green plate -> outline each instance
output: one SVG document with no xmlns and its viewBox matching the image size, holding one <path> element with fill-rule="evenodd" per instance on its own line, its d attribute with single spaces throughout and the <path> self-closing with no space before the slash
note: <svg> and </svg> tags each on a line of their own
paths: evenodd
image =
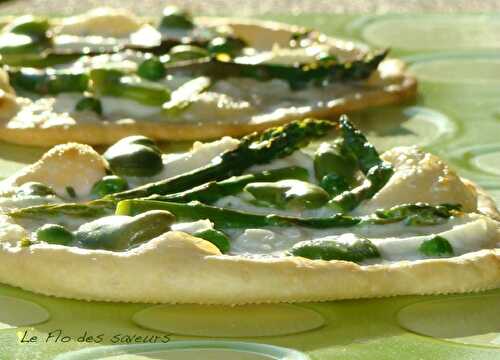
<svg viewBox="0 0 500 360">
<path fill-rule="evenodd" d="M 93 303 L 47 297 L 0 285 L 0 358 L 23 360 L 129 359 L 216 360 L 296 360 L 386 360 L 390 359 L 491 360 L 500 359 L 500 290 L 464 295 L 419 296 L 290 305 L 286 304 L 233 307 L 212 306 Z M 419 97 L 412 103 L 360 112 L 351 116 L 381 150 L 400 145 L 416 144 L 443 157 L 463 176 L 478 182 L 500 201 L 500 62 L 498 32 L 500 25 L 499 14 L 433 15 L 422 14 L 370 16 L 350 16 L 306 14 L 299 16 L 270 16 L 266 18 L 319 28 L 327 33 L 368 43 L 373 46 L 391 46 L 393 55 L 404 57 L 419 80 Z M 0 143 L 0 177 L 5 177 L 39 158 L 47 149 L 19 146 Z M 179 151 L 191 144 L 168 143 L 162 146 L 169 151 Z M 70 276 L 61 268 L 61 276 Z"/>
</svg>

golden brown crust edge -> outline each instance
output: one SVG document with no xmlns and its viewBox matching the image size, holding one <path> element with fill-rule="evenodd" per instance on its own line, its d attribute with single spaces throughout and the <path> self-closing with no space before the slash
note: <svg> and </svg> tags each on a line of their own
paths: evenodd
<svg viewBox="0 0 500 360">
<path fill-rule="evenodd" d="M 169 232 L 135 249 L 126 252 L 114 253 L 98 250 L 91 251 L 61 246 L 36 245 L 23 249 L 6 246 L 0 249 L 0 282 L 42 294 L 82 300 L 157 303 L 237 304 L 287 302 L 322 301 L 359 298 L 475 292 L 500 287 L 500 248 L 482 250 L 451 258 L 410 261 L 403 261 L 387 264 L 361 266 L 351 262 L 310 260 L 296 257 L 250 259 L 239 256 L 221 255 L 212 244 L 181 232 Z M 490 198 L 477 188 L 481 211 L 498 216 L 498 212 Z"/>
<path fill-rule="evenodd" d="M 71 141 L 92 145 L 111 144 L 126 136 L 141 134 L 159 140 L 168 141 L 201 140 L 213 139 L 226 135 L 236 137 L 306 117 L 334 118 L 342 114 L 371 107 L 402 103 L 415 97 L 417 89 L 417 80 L 413 77 L 402 70 L 391 79 L 375 79 L 370 85 L 359 91 L 325 103 L 312 105 L 308 111 L 293 111 L 289 109 L 278 117 L 271 117 L 266 121 L 259 122 L 241 121 L 234 123 L 221 123 L 207 122 L 203 123 L 135 121 L 128 119 L 123 119 L 129 121 L 107 122 L 109 121 L 79 123 L 78 125 L 56 126 L 52 127 L 10 128 L 5 120 L 0 129 L 0 139 L 5 141 L 24 145 L 28 144 L 36 146 L 49 146 L 64 143 Z M 250 28 L 255 30 L 260 29 L 264 32 L 272 31 L 280 40 L 284 33 L 297 30 L 298 27 L 271 22 L 247 21 L 240 21 L 230 20 L 233 26 L 240 26 L 240 32 Z M 330 38 L 328 42 L 344 44 L 344 42 Z"/>
</svg>

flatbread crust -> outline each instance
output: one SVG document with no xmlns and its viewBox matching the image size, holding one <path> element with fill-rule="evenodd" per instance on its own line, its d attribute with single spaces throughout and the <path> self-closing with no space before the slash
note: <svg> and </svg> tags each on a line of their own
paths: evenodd
<svg viewBox="0 0 500 360">
<path fill-rule="evenodd" d="M 359 265 L 351 262 L 314 260 L 297 257 L 248 257 L 222 254 L 210 243 L 182 232 L 168 232 L 129 251 L 117 252 L 44 244 L 36 244 L 24 249 L 16 245 L 26 230 L 12 222 L 8 216 L 0 215 L 0 224 L 10 224 L 10 238 L 0 243 L 0 282 L 42 294 L 83 300 L 158 303 L 230 304 L 316 301 L 418 294 L 438 294 L 472 292 L 500 287 L 500 248 L 476 251 L 452 258 L 394 262 L 389 264 Z M 39 179 L 51 157 L 75 153 L 74 148 L 84 155 L 86 163 L 97 171 L 103 164 L 88 159 L 101 158 L 88 145 L 65 145 L 65 150 L 47 157 L 0 183 L 0 190 L 19 185 L 27 179 Z M 465 184 L 477 193 L 478 210 L 494 218 L 500 218 L 493 200 L 471 181 Z M 74 172 L 66 180 L 71 182 L 80 176 Z M 69 157 L 60 163 L 63 168 L 66 162 L 76 160 Z M 497 228 L 497 243 L 500 243 L 500 233 Z"/>
<path fill-rule="evenodd" d="M 82 121 L 72 125 L 44 125 L 30 123 L 30 119 L 22 120 L 23 124 L 8 121 L 0 116 L 0 139 L 14 143 L 47 146 L 73 141 L 92 145 L 111 144 L 126 136 L 141 134 L 159 140 L 197 140 L 212 139 L 227 135 L 237 137 L 254 131 L 258 131 L 294 120 L 308 117 L 325 118 L 335 118 L 341 114 L 376 106 L 400 103 L 415 97 L 417 86 L 416 79 L 405 71 L 405 65 L 401 60 L 387 59 L 380 64 L 377 72 L 367 81 L 347 95 L 332 98 L 331 101 L 313 102 L 306 108 L 287 108 L 261 116 L 230 122 L 198 122 L 194 121 L 184 122 L 164 122 L 127 119 L 112 121 Z M 224 24 L 230 26 L 237 35 L 248 40 L 250 44 L 259 44 L 254 46 L 268 49 L 275 43 L 285 46 L 292 33 L 302 29 L 295 26 L 266 21 L 199 18 L 200 23 L 213 24 Z M 337 48 L 339 53 L 349 58 L 355 58 L 369 50 L 364 45 L 327 37 L 326 42 Z M 4 111 L 0 100 L 0 114 Z"/>
</svg>

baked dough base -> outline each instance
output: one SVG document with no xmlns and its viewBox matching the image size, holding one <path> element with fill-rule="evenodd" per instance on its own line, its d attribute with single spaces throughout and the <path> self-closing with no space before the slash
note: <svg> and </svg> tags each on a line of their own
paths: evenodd
<svg viewBox="0 0 500 360">
<path fill-rule="evenodd" d="M 341 114 L 377 106 L 400 103 L 415 97 L 417 86 L 415 78 L 405 72 L 404 63 L 394 59 L 386 59 L 381 63 L 377 72 L 359 88 L 353 89 L 353 93 L 322 102 L 313 102 L 306 108 L 285 108 L 281 111 L 266 115 L 258 114 L 258 122 L 255 116 L 240 119 L 236 122 L 166 122 L 126 119 L 111 121 L 82 121 L 72 125 L 31 126 L 27 118 L 25 127 L 0 117 L 0 139 L 11 143 L 47 146 L 73 141 L 92 145 L 111 144 L 126 136 L 141 134 L 159 140 L 200 140 L 213 139 L 226 135 L 237 137 L 256 131 L 307 117 L 326 118 L 336 118 Z M 295 26 L 265 21 L 200 18 L 201 23 L 230 25 L 236 35 L 246 39 L 252 44 L 258 44 L 268 49 L 275 43 L 286 44 L 291 34 L 301 29 Z M 332 38 L 326 38 L 326 43 L 336 47 L 340 54 L 354 58 L 367 50 L 364 46 Z M 0 114 L 4 106 L 0 96 Z"/>
<path fill-rule="evenodd" d="M 472 292 L 500 287 L 500 248 L 476 251 L 452 258 L 392 262 L 388 264 L 360 265 L 351 262 L 314 260 L 297 257 L 247 257 L 235 255 L 222 255 L 216 247 L 210 243 L 182 232 L 168 232 L 129 251 L 117 252 L 44 244 L 36 244 L 24 249 L 17 245 L 24 231 L 20 226 L 11 225 L 18 228 L 9 238 L 0 243 L 0 282 L 45 295 L 92 301 L 106 301 L 156 303 L 235 304 L 316 301 L 408 295 L 438 294 Z M 83 153 L 89 172 L 99 176 L 103 164 L 95 160 L 101 157 L 87 145 L 69 144 L 65 146 L 67 155 L 57 163 L 50 161 L 50 153 L 62 153 L 53 150 L 39 161 L 0 183 L 1 191 L 30 180 L 47 181 L 45 171 L 48 166 L 56 173 L 69 162 L 80 161 Z M 477 192 L 477 211 L 499 220 L 500 215 L 492 199 L 481 189 L 470 181 L 465 181 L 467 186 Z M 81 177 L 76 172 L 66 172 L 68 181 Z M 10 222 L 9 217 L 0 215 L 0 223 Z M 83 191 L 85 184 L 75 184 L 77 191 Z M 500 230 L 496 240 L 500 245 Z M 67 151 L 75 148 L 79 151 Z"/>
</svg>

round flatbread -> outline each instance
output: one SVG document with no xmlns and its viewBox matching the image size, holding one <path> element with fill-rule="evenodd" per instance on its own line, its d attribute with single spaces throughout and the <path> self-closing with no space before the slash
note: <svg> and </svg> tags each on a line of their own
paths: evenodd
<svg viewBox="0 0 500 360">
<path fill-rule="evenodd" d="M 418 229 L 400 228 L 400 236 L 392 236 L 381 227 L 374 239 L 385 261 L 358 263 L 336 260 L 315 260 L 273 253 L 261 236 L 265 230 L 258 229 L 244 234 L 234 242 L 242 251 L 224 254 L 213 244 L 189 233 L 188 226 L 165 233 L 126 251 L 92 250 L 79 247 L 36 243 L 24 248 L 19 242 L 30 233 L 30 223 L 22 223 L 7 215 L 0 216 L 0 282 L 47 295 L 85 300 L 160 303 L 233 304 L 314 301 L 419 294 L 440 294 L 478 291 L 500 287 L 500 216 L 491 198 L 475 184 L 460 178 L 436 157 L 412 147 L 400 147 L 387 152 L 381 157 L 395 166 L 394 178 L 373 199 L 366 202 L 358 212 L 368 211 L 379 204 L 391 206 L 400 203 L 397 197 L 407 189 L 405 201 L 426 201 L 435 204 L 452 201 L 462 204 L 467 210 L 465 217 L 449 225 Z M 58 196 L 68 198 L 65 188 L 70 185 L 78 198 L 87 196 L 92 183 L 106 174 L 106 165 L 100 155 L 87 145 L 69 144 L 55 147 L 38 162 L 0 183 L 4 196 L 0 205 L 4 215 L 13 205 L 8 195 L 27 182 L 36 181 L 50 185 Z M 197 143 L 190 153 L 168 157 L 166 167 L 172 176 L 206 164 L 220 152 L 234 148 L 239 143 L 236 139 L 224 138 L 216 142 L 205 144 Z M 406 237 L 408 233 L 429 231 L 452 240 L 457 252 L 455 256 L 443 258 L 422 258 L 407 256 L 407 249 L 422 237 Z M 305 154 L 296 153 L 272 165 L 306 165 Z M 253 242 L 258 245 L 256 253 L 249 254 Z M 286 236 L 291 239 L 297 234 L 289 231 Z M 76 167 L 79 171 L 68 171 L 68 167 Z M 225 204 L 236 202 L 232 197 Z"/>
<path fill-rule="evenodd" d="M 112 109 L 109 118 L 99 118 L 91 114 L 74 112 L 74 106 L 81 96 L 62 94 L 56 102 L 50 98 L 33 101 L 23 98 L 17 98 L 17 111 L 13 111 L 12 101 L 4 101 L 0 93 L 0 129 L 0 139 L 13 143 L 46 146 L 73 141 L 92 145 L 111 144 L 124 137 L 135 134 L 141 134 L 159 140 L 197 140 L 217 138 L 224 135 L 239 136 L 305 117 L 336 117 L 340 114 L 372 107 L 403 102 L 415 96 L 417 85 L 415 78 L 407 73 L 403 61 L 386 58 L 368 80 L 345 82 L 318 88 L 309 86 L 306 90 L 292 91 L 286 82 L 279 80 L 260 82 L 256 80 L 235 78 L 219 81 L 203 94 L 178 116 L 162 119 L 150 119 L 151 108 L 110 98 L 103 100 L 104 108 Z M 273 48 L 286 48 L 293 33 L 305 30 L 295 26 L 265 21 L 203 18 L 199 18 L 197 23 L 208 26 L 223 25 L 228 27 L 235 35 L 244 39 L 254 48 L 273 52 Z M 341 60 L 354 60 L 363 57 L 369 50 L 366 46 L 321 35 L 323 46 L 328 46 Z"/>
</svg>

